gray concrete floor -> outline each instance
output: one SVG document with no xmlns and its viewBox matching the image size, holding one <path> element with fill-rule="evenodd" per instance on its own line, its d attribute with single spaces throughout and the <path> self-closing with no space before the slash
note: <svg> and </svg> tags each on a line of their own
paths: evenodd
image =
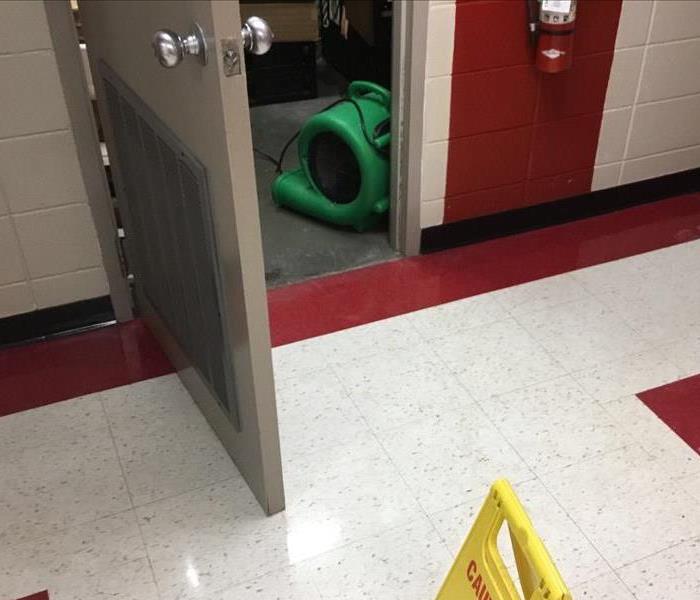
<svg viewBox="0 0 700 600">
<path fill-rule="evenodd" d="M 392 259 L 397 255 L 389 245 L 387 223 L 382 223 L 376 230 L 360 233 L 316 220 L 275 205 L 272 199 L 271 186 L 277 175 L 273 164 L 256 153 L 255 162 L 267 286 L 273 287 Z M 315 99 L 255 107 L 251 109 L 253 143 L 255 148 L 276 158 L 287 141 L 304 123 L 308 118 L 340 97 L 340 93 L 344 88 L 342 79 L 329 68 L 321 66 L 319 70 L 319 97 Z M 290 170 L 298 167 L 296 140 L 287 152 L 283 168 Z"/>
</svg>

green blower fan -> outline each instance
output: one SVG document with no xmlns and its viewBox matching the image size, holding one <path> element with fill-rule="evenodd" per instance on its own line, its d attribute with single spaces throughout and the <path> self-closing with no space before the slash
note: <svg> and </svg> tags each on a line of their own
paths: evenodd
<svg viewBox="0 0 700 600">
<path fill-rule="evenodd" d="M 301 168 L 281 174 L 275 181 L 272 188 L 273 198 L 277 204 L 337 225 L 350 226 L 361 232 L 373 227 L 388 209 L 389 203 L 390 92 L 377 84 L 364 81 L 355 81 L 349 85 L 346 97 L 310 118 L 300 131 L 298 145 Z"/>
</svg>

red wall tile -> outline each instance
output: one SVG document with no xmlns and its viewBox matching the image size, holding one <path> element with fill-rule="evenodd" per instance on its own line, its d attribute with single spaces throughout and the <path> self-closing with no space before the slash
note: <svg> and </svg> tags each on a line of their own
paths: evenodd
<svg viewBox="0 0 700 600">
<path fill-rule="evenodd" d="M 542 74 L 540 85 L 540 95 L 536 119 L 538 123 L 560 119 L 581 114 L 600 112 L 603 108 L 613 56 L 613 52 L 602 53 L 576 58 L 571 69 L 565 72 L 556 74 Z"/>
<path fill-rule="evenodd" d="M 529 158 L 531 127 L 524 127 L 451 140 L 449 144 L 446 195 L 452 196 L 478 190 L 522 181 L 526 177 Z"/>
<path fill-rule="evenodd" d="M 536 125 L 533 132 L 529 178 L 535 179 L 593 167 L 597 146 L 602 115 L 597 113 Z"/>
<path fill-rule="evenodd" d="M 519 66 L 455 75 L 452 80 L 451 102 L 453 107 L 450 125 L 450 137 L 461 137 L 485 132 L 522 126 L 532 122 L 537 95 L 537 74 L 530 65 Z"/>
<path fill-rule="evenodd" d="M 549 177 L 528 181 L 525 187 L 523 202 L 522 206 L 530 206 L 572 196 L 583 194 L 590 191 L 593 174 L 593 168 L 583 170 L 570 173 L 559 174 Z"/>
<path fill-rule="evenodd" d="M 540 203 L 589 192 L 622 0 L 581 0 L 578 5 L 574 65 L 570 71 L 553 75 L 542 74 L 534 67 L 534 52 L 528 39 L 526 0 L 461 0 L 457 2 L 446 195 L 445 221 L 450 222 Z"/>
<path fill-rule="evenodd" d="M 534 49 L 530 46 L 527 28 L 527 14 L 525 1 L 501 0 L 460 3 L 456 8 L 455 40 L 453 72 L 459 73 L 497 67 L 526 64 L 531 62 Z"/>
<path fill-rule="evenodd" d="M 622 0 L 578 0 L 574 46 L 574 53 L 575 57 L 601 52 L 609 51 L 614 49 L 622 4 Z"/>
<path fill-rule="evenodd" d="M 520 205 L 523 201 L 525 184 L 519 183 L 512 185 L 499 187 L 446 198 L 445 203 L 445 222 L 448 223 L 509 210 L 511 207 Z"/>
</svg>

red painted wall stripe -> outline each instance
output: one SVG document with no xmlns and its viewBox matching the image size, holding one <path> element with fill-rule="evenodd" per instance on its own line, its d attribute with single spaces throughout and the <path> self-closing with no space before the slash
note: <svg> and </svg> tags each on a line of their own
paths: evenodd
<svg viewBox="0 0 700 600">
<path fill-rule="evenodd" d="M 621 8 L 622 0 L 586 0 L 578 3 L 573 66 L 569 71 L 552 75 L 540 73 L 534 66 L 534 49 L 528 41 L 526 3 L 512 0 L 475 0 L 457 3 L 456 11 L 445 209 L 445 222 L 452 222 L 560 199 L 590 191 L 603 111 Z"/>
<path fill-rule="evenodd" d="M 639 398 L 662 420 L 693 449 L 700 455 L 700 374 L 638 394 Z"/>
<path fill-rule="evenodd" d="M 272 343 L 278 346 L 533 280 L 700 238 L 700 194 L 691 194 L 557 226 L 436 253 L 394 261 L 270 290 L 268 296 Z"/>
</svg>

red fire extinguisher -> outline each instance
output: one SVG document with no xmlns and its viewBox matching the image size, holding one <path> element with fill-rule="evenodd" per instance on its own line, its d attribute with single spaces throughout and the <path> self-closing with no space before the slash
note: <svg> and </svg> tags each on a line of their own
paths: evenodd
<svg viewBox="0 0 700 600">
<path fill-rule="evenodd" d="M 556 73 L 564 71 L 571 67 L 573 58 L 573 48 L 577 0 L 538 0 L 539 12 L 537 23 L 533 18 L 533 2 L 528 2 L 530 9 L 530 30 L 532 34 L 537 33 L 536 66 L 542 71 L 548 73 Z"/>
</svg>

